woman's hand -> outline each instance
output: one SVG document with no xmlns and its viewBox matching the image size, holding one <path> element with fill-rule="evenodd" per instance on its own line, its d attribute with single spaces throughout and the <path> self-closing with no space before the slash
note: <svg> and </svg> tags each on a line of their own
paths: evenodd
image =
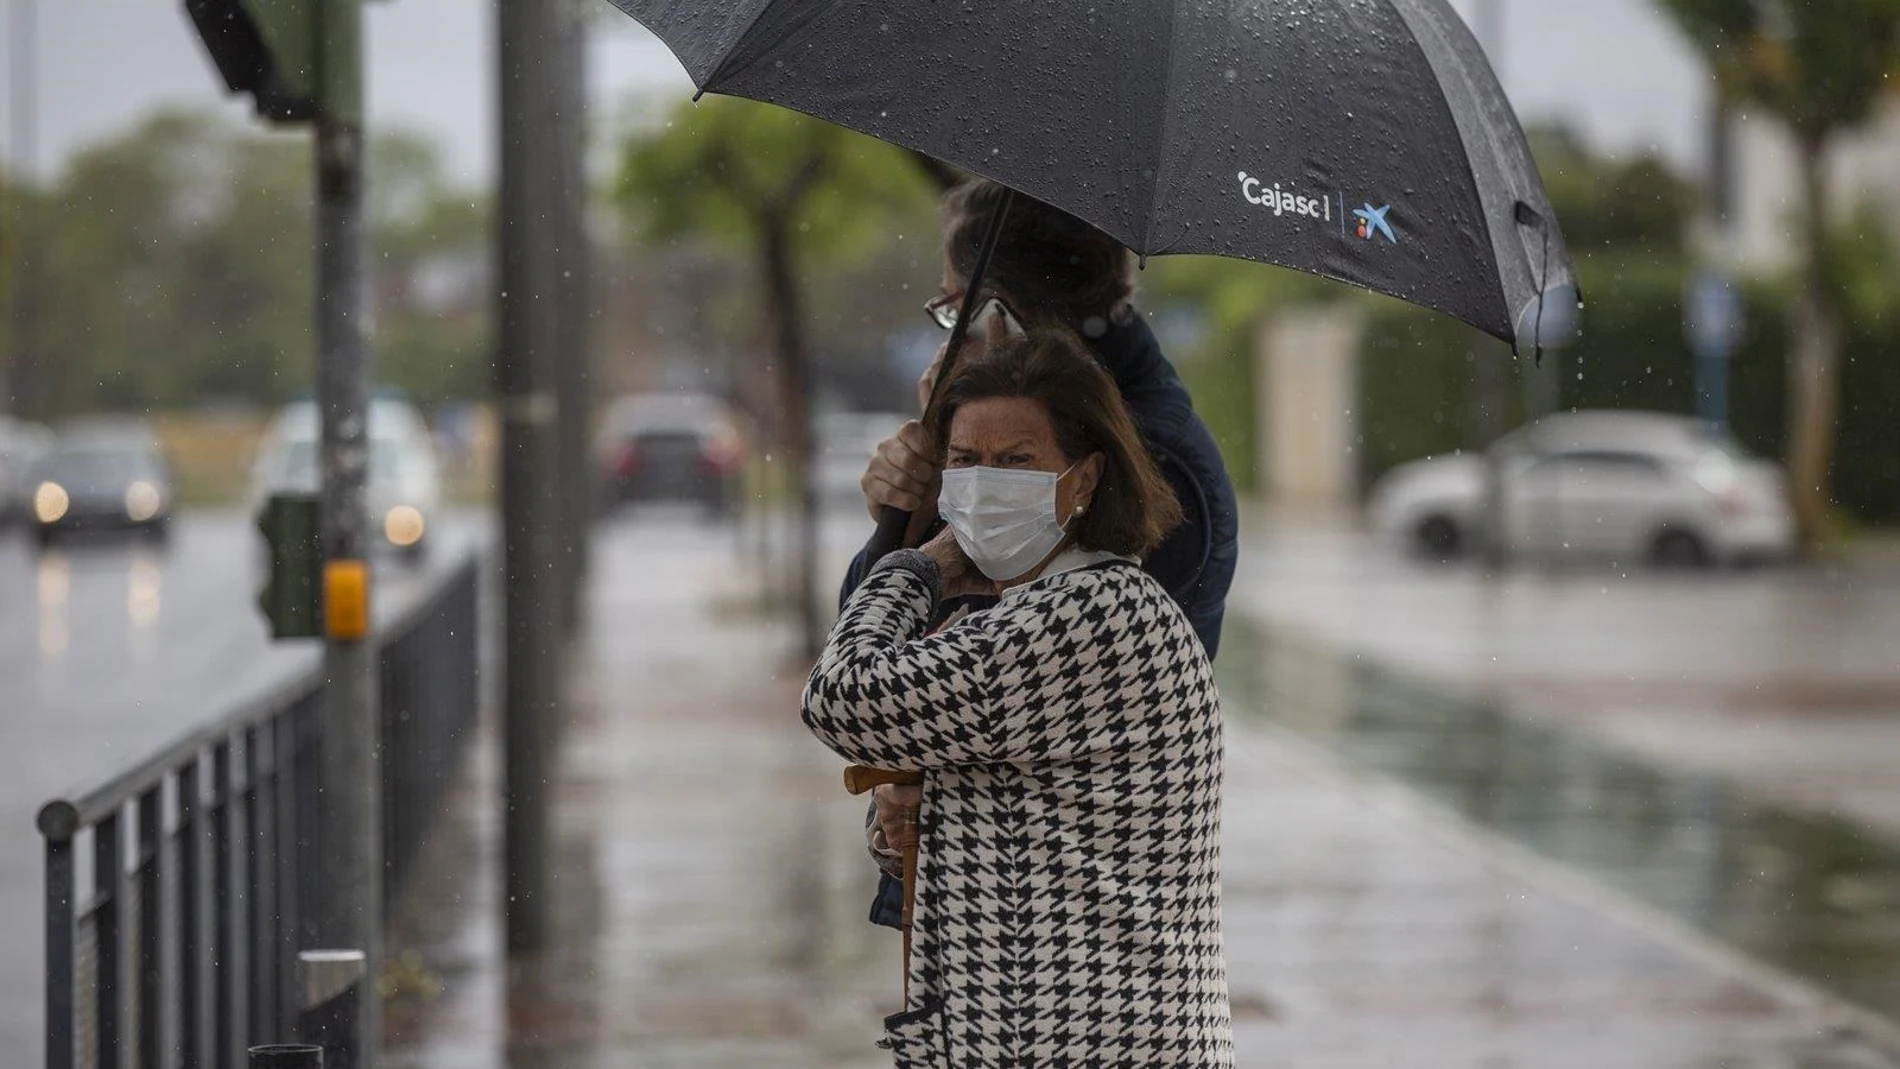
<svg viewBox="0 0 1900 1069">
<path fill-rule="evenodd" d="M 955 539 L 954 532 L 947 527 L 921 549 L 938 564 L 941 574 L 941 600 L 970 596 L 997 596 L 997 587 L 967 557 Z"/>
<path fill-rule="evenodd" d="M 878 826 L 882 829 L 885 845 L 891 850 L 901 852 L 914 833 L 914 829 L 907 827 L 905 816 L 906 808 L 921 804 L 923 791 L 921 786 L 911 785 L 881 784 L 873 790 L 873 798 L 876 806 Z"/>
<path fill-rule="evenodd" d="M 910 542 L 936 520 L 936 504 L 941 468 L 929 443 L 929 437 L 920 421 L 912 420 L 904 423 L 893 437 L 880 443 L 861 480 L 861 487 L 872 519 L 877 519 L 883 506 L 894 507 L 913 514 Z"/>
</svg>

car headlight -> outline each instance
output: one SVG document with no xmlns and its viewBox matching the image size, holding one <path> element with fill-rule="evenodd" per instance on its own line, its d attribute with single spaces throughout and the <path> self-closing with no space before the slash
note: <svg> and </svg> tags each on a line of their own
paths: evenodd
<svg viewBox="0 0 1900 1069">
<path fill-rule="evenodd" d="M 48 481 L 40 484 L 34 495 L 34 509 L 36 517 L 41 524 L 52 524 L 65 516 L 70 507 L 70 499 L 66 490 L 56 483 Z"/>
<path fill-rule="evenodd" d="M 405 548 L 416 545 L 422 539 L 425 529 L 425 522 L 421 511 L 410 505 L 398 505 L 388 510 L 384 519 L 384 532 L 387 539 L 392 545 Z"/>
<path fill-rule="evenodd" d="M 1718 496 L 1726 495 L 1735 487 L 1737 476 L 1735 465 L 1727 456 L 1718 452 L 1708 454 L 1698 462 L 1693 470 L 1693 478 L 1705 491 Z"/>
<path fill-rule="evenodd" d="M 127 517 L 131 522 L 140 523 L 153 519 L 160 511 L 162 497 L 158 489 L 150 483 L 143 481 L 134 481 L 127 489 L 124 496 L 124 504 Z"/>
</svg>

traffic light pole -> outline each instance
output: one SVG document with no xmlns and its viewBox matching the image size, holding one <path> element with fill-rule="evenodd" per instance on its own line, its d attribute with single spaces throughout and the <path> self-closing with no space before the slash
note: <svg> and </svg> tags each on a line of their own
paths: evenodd
<svg viewBox="0 0 1900 1069">
<path fill-rule="evenodd" d="M 319 45 L 324 84 L 315 123 L 317 211 L 318 361 L 315 392 L 321 419 L 322 481 L 322 539 L 326 569 L 326 727 L 321 748 L 320 851 L 329 895 L 320 910 L 320 946 L 360 948 L 366 955 L 369 978 L 380 976 L 382 900 L 380 732 L 375 645 L 368 634 L 339 633 L 337 573 L 367 559 L 368 541 L 365 490 L 368 459 L 368 385 L 363 200 L 363 134 L 361 126 L 360 0 L 332 0 L 321 5 Z M 362 1041 L 381 1035 L 379 1007 L 374 982 L 358 985 L 362 995 L 357 1014 Z M 363 1041 L 357 1069 L 374 1065 L 376 1042 Z M 366 601 L 368 590 L 358 586 L 355 601 Z"/>
<path fill-rule="evenodd" d="M 380 976 L 383 871 L 378 660 L 370 612 L 371 591 L 367 558 L 371 539 L 366 512 L 369 406 L 363 197 L 364 162 L 361 0 L 185 0 L 186 9 L 228 89 L 253 96 L 259 116 L 279 124 L 313 123 L 316 165 L 317 403 L 320 421 L 321 475 L 318 542 L 326 681 L 318 760 L 319 818 L 315 851 L 323 873 L 324 898 L 307 906 L 303 951 L 340 947 L 363 952 L 366 982 L 356 986 L 354 1058 L 337 1063 L 345 1069 L 372 1069 L 382 1028 L 375 979 Z M 279 500 L 259 519 L 272 548 L 272 574 L 262 599 L 275 638 L 308 637 L 320 631 L 312 619 L 312 570 L 307 567 L 309 502 Z"/>
<path fill-rule="evenodd" d="M 503 830 L 506 946 L 511 954 L 532 954 L 544 949 L 552 923 L 549 871 L 553 836 L 549 794 L 557 723 L 563 711 L 564 597 L 560 425 L 564 418 L 582 418 L 561 411 L 557 355 L 567 334 L 561 321 L 570 285 L 563 277 L 562 184 L 556 166 L 561 146 L 563 28 L 576 13 L 573 4 L 536 0 L 498 0 L 497 15 L 500 156 L 497 229 L 498 303 L 497 402 L 502 425 L 501 502 L 504 623 L 503 684 Z"/>
</svg>

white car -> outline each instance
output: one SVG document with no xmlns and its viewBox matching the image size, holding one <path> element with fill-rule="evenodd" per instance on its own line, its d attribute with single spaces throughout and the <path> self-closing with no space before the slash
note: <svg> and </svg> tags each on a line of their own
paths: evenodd
<svg viewBox="0 0 1900 1069">
<path fill-rule="evenodd" d="M 429 528 L 439 517 L 442 494 L 441 476 L 432 438 L 423 419 L 411 404 L 390 398 L 375 398 L 371 404 L 369 423 L 369 467 L 366 494 L 372 535 L 390 547 L 416 558 L 424 552 Z M 317 493 L 320 481 L 318 412 L 313 402 L 296 402 L 279 411 L 260 441 L 252 471 L 249 509 L 254 514 L 268 496 L 277 493 Z"/>
<path fill-rule="evenodd" d="M 1500 485 L 1500 517 L 1506 548 L 1512 556 L 1546 559 L 1577 557 L 1675 567 L 1777 560 L 1793 554 L 1797 539 L 1785 476 L 1777 464 L 1752 457 L 1728 435 L 1694 418 L 1651 412 L 1602 410 L 1564 413 L 1544 418 L 1501 439 L 1487 454 L 1461 454 L 1423 459 L 1395 468 L 1374 485 L 1368 512 L 1374 528 L 1404 549 L 1442 561 L 1476 552 L 1485 542 L 1487 481 L 1494 470 Z"/>
</svg>

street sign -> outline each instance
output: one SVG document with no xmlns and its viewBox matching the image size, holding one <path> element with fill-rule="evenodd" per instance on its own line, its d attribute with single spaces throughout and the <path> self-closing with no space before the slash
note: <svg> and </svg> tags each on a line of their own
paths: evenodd
<svg viewBox="0 0 1900 1069">
<path fill-rule="evenodd" d="M 1729 359 L 1740 345 L 1745 325 L 1744 310 L 1740 291 L 1734 281 L 1717 271 L 1707 270 L 1697 273 L 1691 280 L 1684 298 L 1684 322 L 1685 336 L 1693 353 L 1700 359 Z"/>
<path fill-rule="evenodd" d="M 1704 270 L 1693 277 L 1684 296 L 1685 337 L 1694 355 L 1694 379 L 1698 415 L 1712 426 L 1721 427 L 1727 424 L 1729 401 L 1729 361 L 1742 342 L 1745 323 L 1743 305 L 1739 289 L 1733 280 L 1716 271 Z"/>
</svg>

